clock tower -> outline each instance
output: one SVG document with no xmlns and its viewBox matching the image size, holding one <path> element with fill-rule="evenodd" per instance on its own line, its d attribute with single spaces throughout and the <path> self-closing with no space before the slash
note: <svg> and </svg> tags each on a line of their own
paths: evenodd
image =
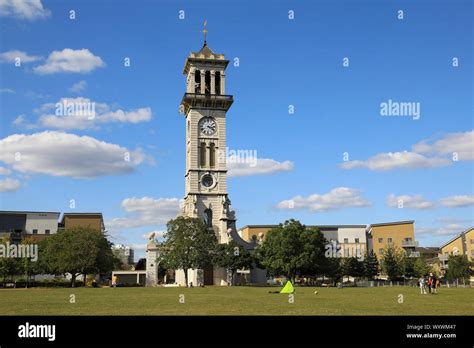
<svg viewBox="0 0 474 348">
<path fill-rule="evenodd" d="M 200 51 L 190 53 L 186 60 L 183 73 L 186 77 L 186 90 L 181 103 L 180 111 L 184 114 L 186 121 L 186 157 L 185 194 L 182 215 L 200 218 L 215 233 L 218 243 L 228 243 L 231 238 L 231 233 L 235 231 L 235 212 L 230 210 L 230 203 L 227 190 L 226 148 L 226 114 L 233 102 L 233 96 L 225 93 L 225 70 L 229 62 L 222 54 L 214 53 L 208 46 L 206 40 Z"/>
<path fill-rule="evenodd" d="M 249 243 L 243 240 L 237 232 L 235 212 L 230 208 L 231 203 L 229 199 L 227 190 L 226 145 L 226 114 L 233 102 L 233 96 L 225 93 L 225 71 L 229 61 L 225 59 L 224 54 L 215 53 L 208 47 L 206 39 L 207 31 L 204 27 L 204 45 L 198 52 L 191 52 L 186 60 L 183 73 L 186 77 L 186 91 L 181 101 L 180 112 L 185 115 L 186 132 L 185 195 L 181 215 L 201 219 L 215 235 L 218 243 L 228 243 L 232 240 L 247 250 L 251 250 L 256 246 L 255 242 Z M 226 285 L 233 281 L 224 268 L 210 266 L 203 270 L 188 270 L 188 281 L 196 285 Z M 250 282 L 266 284 L 266 271 L 255 267 L 250 272 Z M 180 285 L 185 285 L 184 270 L 175 270 L 175 280 Z"/>
</svg>

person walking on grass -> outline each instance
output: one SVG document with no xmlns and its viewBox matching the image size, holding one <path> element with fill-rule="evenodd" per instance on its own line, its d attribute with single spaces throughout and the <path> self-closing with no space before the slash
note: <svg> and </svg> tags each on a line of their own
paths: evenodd
<svg viewBox="0 0 474 348">
<path fill-rule="evenodd" d="M 119 278 L 115 275 L 113 275 L 112 280 L 112 286 L 114 289 L 117 285 L 117 278 Z"/>
</svg>

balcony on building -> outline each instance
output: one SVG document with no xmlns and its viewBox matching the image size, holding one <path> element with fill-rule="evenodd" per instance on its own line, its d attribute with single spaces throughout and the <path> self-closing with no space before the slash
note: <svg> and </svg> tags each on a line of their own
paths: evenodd
<svg viewBox="0 0 474 348">
<path fill-rule="evenodd" d="M 443 261 L 448 261 L 449 257 L 449 255 L 447 254 L 442 254 L 438 256 L 439 260 L 445 262 Z"/>
<path fill-rule="evenodd" d="M 406 240 L 402 240 L 402 244 L 401 242 L 402 247 L 417 247 L 419 246 L 419 242 L 417 241 L 405 239 Z"/>
</svg>

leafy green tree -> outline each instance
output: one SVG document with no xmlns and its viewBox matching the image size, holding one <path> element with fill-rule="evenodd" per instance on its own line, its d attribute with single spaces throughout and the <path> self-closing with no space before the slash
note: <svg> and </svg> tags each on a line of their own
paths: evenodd
<svg viewBox="0 0 474 348">
<path fill-rule="evenodd" d="M 390 246 L 384 249 L 384 253 L 381 262 L 381 266 L 382 270 L 388 277 L 391 280 L 399 278 L 403 273 L 403 252 L 398 248 L 392 247 L 394 246 Z"/>
<path fill-rule="evenodd" d="M 3 279 L 3 287 L 9 278 L 11 281 L 15 275 L 21 274 L 22 269 L 21 260 L 17 258 L 5 257 L 0 257 L 0 273 Z M 2 248 L 6 251 L 9 246 L 9 238 L 5 237 L 0 240 L 0 244 L 2 244 Z"/>
<path fill-rule="evenodd" d="M 347 257 L 342 260 L 342 267 L 343 273 L 344 275 L 353 277 L 356 279 L 362 277 L 364 274 L 364 267 L 363 262 L 358 260 L 358 258 L 354 257 Z"/>
<path fill-rule="evenodd" d="M 370 280 L 374 279 L 378 274 L 379 272 L 379 263 L 376 254 L 371 250 L 370 252 L 366 251 L 363 262 L 364 274 L 365 277 Z"/>
<path fill-rule="evenodd" d="M 230 272 L 231 280 L 231 286 L 234 279 L 234 275 L 237 270 L 242 269 L 251 269 L 253 264 L 253 258 L 249 251 L 242 247 L 232 240 L 227 244 L 217 244 L 213 258 L 213 264 L 217 266 L 226 268 Z"/>
<path fill-rule="evenodd" d="M 450 255 L 448 261 L 448 267 L 447 271 L 446 276 L 449 281 L 457 281 L 461 280 L 464 281 L 470 277 L 472 273 L 471 269 L 472 265 L 469 261 L 465 255 Z"/>
<path fill-rule="evenodd" d="M 32 260 L 32 258 L 25 258 L 27 257 L 20 259 L 21 266 L 21 270 L 26 279 L 26 287 L 28 287 L 32 276 L 41 273 L 41 269 L 38 264 L 38 260 Z M 38 242 L 31 238 L 26 237 L 28 238 L 23 239 L 21 243 L 21 244 L 34 247 L 34 246 Z M 39 248 L 37 245 L 38 251 L 39 254 Z M 39 259 L 39 255 L 37 255 L 38 257 Z"/>
<path fill-rule="evenodd" d="M 415 271 L 415 266 L 416 260 L 419 258 L 409 257 L 408 255 L 404 254 L 402 260 L 402 265 L 403 273 L 404 277 L 408 278 L 412 278 L 417 276 L 416 272 Z"/>
<path fill-rule="evenodd" d="M 83 274 L 85 279 L 85 274 L 98 273 L 105 273 L 112 269 L 114 261 L 114 257 L 110 248 L 110 242 L 108 242 L 104 234 L 94 229 L 83 227 L 78 227 L 61 231 L 45 240 L 42 246 L 42 252 L 43 254 L 41 262 L 49 273 L 58 274 L 71 274 L 71 286 L 74 287 L 78 275 Z"/>
<path fill-rule="evenodd" d="M 414 263 L 414 273 L 416 277 L 423 277 L 428 274 L 430 273 L 431 268 L 428 264 L 424 258 L 420 257 L 418 259 L 417 257 Z"/>
<path fill-rule="evenodd" d="M 286 221 L 268 233 L 263 243 L 257 249 L 257 254 L 259 259 L 259 263 L 272 275 L 282 275 L 293 281 L 298 273 L 311 274 L 322 274 L 327 260 L 324 255 L 324 250 L 326 242 L 325 238 L 319 230 L 314 228 L 307 228 L 298 221 L 292 219 Z"/>
<path fill-rule="evenodd" d="M 140 258 L 137 263 L 135 267 L 135 270 L 146 270 L 146 258 Z"/>
<path fill-rule="evenodd" d="M 323 268 L 322 273 L 323 275 L 329 277 L 327 278 L 333 279 L 332 280 L 335 287 L 337 283 L 342 280 L 343 274 L 342 259 L 337 257 L 328 257 L 325 262 Z"/>
<path fill-rule="evenodd" d="M 214 232 L 207 227 L 200 219 L 180 216 L 173 220 L 170 220 L 167 225 L 167 231 L 164 235 L 165 241 L 159 246 L 159 253 L 158 262 L 168 269 L 182 269 L 184 272 L 186 284 L 188 284 L 188 269 L 202 269 L 211 264 L 213 251 L 217 242 Z"/>
</svg>

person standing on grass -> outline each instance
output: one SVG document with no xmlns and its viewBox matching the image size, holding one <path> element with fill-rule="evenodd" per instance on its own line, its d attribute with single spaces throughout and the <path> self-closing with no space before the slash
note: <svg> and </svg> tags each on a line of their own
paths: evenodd
<svg viewBox="0 0 474 348">
<path fill-rule="evenodd" d="M 422 294 L 426 294 L 425 283 L 425 279 L 422 275 L 422 277 L 420 277 L 419 281 L 420 293 Z"/>
<path fill-rule="evenodd" d="M 432 286 L 433 294 L 436 294 L 437 292 L 437 282 L 438 280 L 435 274 L 432 274 Z"/>
<path fill-rule="evenodd" d="M 113 275 L 112 280 L 112 286 L 114 289 L 117 285 L 117 276 L 115 275 Z"/>
</svg>

